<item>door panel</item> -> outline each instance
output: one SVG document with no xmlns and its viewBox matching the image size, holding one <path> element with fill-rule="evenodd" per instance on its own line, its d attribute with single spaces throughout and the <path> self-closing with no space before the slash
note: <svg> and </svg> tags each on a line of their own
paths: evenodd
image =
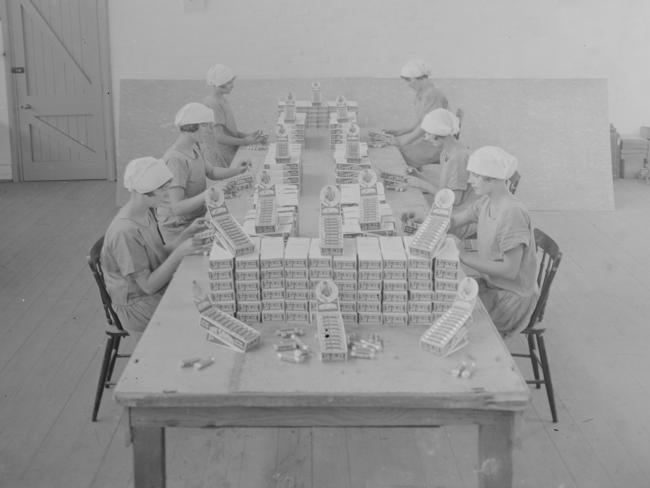
<svg viewBox="0 0 650 488">
<path fill-rule="evenodd" d="M 7 2 L 11 27 L 11 39 L 14 52 L 13 66 L 24 68 L 24 72 L 13 74 L 16 88 L 21 145 L 21 171 L 23 180 L 102 179 L 107 177 L 108 170 L 102 97 L 99 33 L 98 0 L 14 0 Z"/>
</svg>

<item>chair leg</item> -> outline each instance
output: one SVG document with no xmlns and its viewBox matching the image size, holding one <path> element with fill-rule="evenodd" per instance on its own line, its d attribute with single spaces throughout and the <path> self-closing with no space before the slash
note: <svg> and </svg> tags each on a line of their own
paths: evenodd
<svg viewBox="0 0 650 488">
<path fill-rule="evenodd" d="M 98 411 L 104 390 L 106 386 L 107 376 L 109 366 L 114 345 L 114 337 L 108 336 L 105 347 L 104 356 L 102 362 L 99 379 L 96 392 L 92 415 L 92 421 L 95 422 L 97 418 Z"/>
<path fill-rule="evenodd" d="M 529 350 L 532 367 L 534 378 L 537 382 L 540 380 L 539 370 L 538 359 L 536 352 L 535 339 L 534 334 L 530 334 L 527 336 L 528 342 Z M 537 383 L 535 388 L 539 389 L 541 385 Z"/>
<path fill-rule="evenodd" d="M 546 352 L 543 334 L 538 337 L 538 343 L 540 355 L 540 360 L 543 373 L 545 386 L 552 417 L 553 423 L 557 423 L 558 420 L 557 415 L 554 397 L 554 393 L 552 383 L 550 369 Z"/>
<path fill-rule="evenodd" d="M 114 336 L 113 339 L 112 353 L 106 378 L 107 385 L 111 381 L 116 361 L 119 356 L 119 348 L 121 340 L 121 336 Z"/>
</svg>

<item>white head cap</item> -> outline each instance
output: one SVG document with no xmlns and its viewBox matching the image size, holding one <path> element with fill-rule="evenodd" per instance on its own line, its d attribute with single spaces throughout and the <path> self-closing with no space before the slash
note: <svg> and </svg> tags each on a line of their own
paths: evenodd
<svg viewBox="0 0 650 488">
<path fill-rule="evenodd" d="M 208 86 L 215 86 L 215 87 L 223 85 L 227 83 L 234 78 L 235 78 L 235 74 L 231 68 L 227 66 L 219 64 L 216 64 L 209 69 L 207 73 L 206 80 Z"/>
<path fill-rule="evenodd" d="M 467 170 L 478 175 L 490 177 L 502 180 L 508 180 L 516 170 L 518 165 L 518 160 L 513 156 L 501 148 L 494 146 L 483 146 L 472 153 L 469 158 L 467 166 Z"/>
<path fill-rule="evenodd" d="M 406 78 L 418 78 L 424 76 L 430 76 L 430 71 L 428 67 L 424 61 L 420 59 L 414 59 L 406 62 L 403 66 L 401 70 L 400 76 Z"/>
<path fill-rule="evenodd" d="M 125 168 L 124 177 L 124 187 L 129 191 L 134 191 L 142 194 L 150 192 L 160 187 L 173 178 L 173 176 L 163 160 L 150 157 L 142 157 L 130 161 Z"/>
<path fill-rule="evenodd" d="M 458 133 L 460 129 L 460 121 L 457 116 L 447 109 L 439 108 L 428 113 L 423 119 L 420 127 L 426 132 L 438 136 L 445 136 L 454 135 Z"/>
<path fill-rule="evenodd" d="M 205 123 L 213 123 L 215 122 L 213 110 L 202 104 L 193 102 L 185 105 L 177 112 L 174 122 L 177 127 L 181 127 L 185 125 Z"/>
</svg>

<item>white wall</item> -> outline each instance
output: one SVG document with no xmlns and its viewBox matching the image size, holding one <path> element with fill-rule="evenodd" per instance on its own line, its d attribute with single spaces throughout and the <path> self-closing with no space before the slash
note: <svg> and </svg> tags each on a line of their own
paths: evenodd
<svg viewBox="0 0 650 488">
<path fill-rule="evenodd" d="M 650 64 L 648 60 L 650 4 L 647 0 L 545 0 L 461 0 L 454 2 L 439 2 L 428 0 L 277 0 L 270 2 L 262 0 L 205 0 L 204 9 L 185 13 L 182 0 L 110 0 L 109 7 L 113 83 L 117 121 L 120 79 L 202 79 L 208 67 L 216 62 L 231 65 L 242 78 L 395 77 L 403 61 L 411 57 L 421 57 L 433 65 L 433 78 L 606 78 L 609 82 L 610 119 L 623 134 L 637 133 L 640 125 L 648 125 L 650 115 Z"/>
</svg>

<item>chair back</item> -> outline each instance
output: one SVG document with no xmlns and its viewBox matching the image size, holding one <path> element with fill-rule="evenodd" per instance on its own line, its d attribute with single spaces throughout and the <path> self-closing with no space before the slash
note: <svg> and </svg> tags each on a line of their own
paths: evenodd
<svg viewBox="0 0 650 488">
<path fill-rule="evenodd" d="M 521 177 L 520 173 L 516 170 L 509 179 L 507 183 L 509 192 L 513 195 L 516 193 L 517 188 L 520 181 Z"/>
<path fill-rule="evenodd" d="M 537 323 L 542 321 L 551 286 L 562 258 L 562 255 L 556 242 L 549 236 L 539 229 L 535 228 L 534 235 L 539 262 L 537 278 L 537 283 L 540 289 L 540 294 L 528 325 L 525 330 L 529 330 L 534 327 Z"/>
<path fill-rule="evenodd" d="M 112 306 L 112 302 L 107 290 L 100 260 L 101 252 L 104 240 L 104 236 L 101 236 L 91 248 L 88 256 L 87 257 L 87 261 L 97 285 L 98 286 L 103 307 L 106 316 L 107 322 L 122 331 L 124 330 L 122 325 L 117 315 Z"/>
</svg>

